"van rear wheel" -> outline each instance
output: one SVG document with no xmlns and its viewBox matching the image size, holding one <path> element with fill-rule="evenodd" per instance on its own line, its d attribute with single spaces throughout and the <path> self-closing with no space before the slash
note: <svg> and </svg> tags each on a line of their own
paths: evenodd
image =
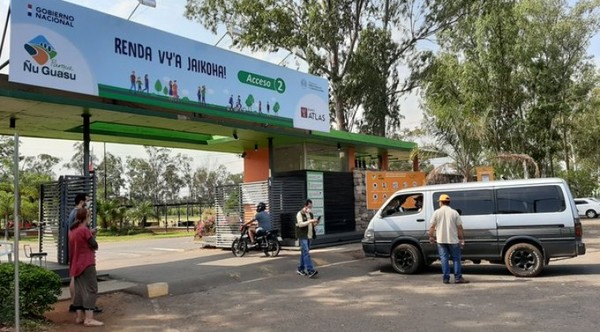
<svg viewBox="0 0 600 332">
<path fill-rule="evenodd" d="M 403 274 L 414 274 L 421 268 L 422 264 L 422 259 L 418 249 L 414 245 L 408 244 L 401 244 L 393 248 L 391 255 L 391 262 L 392 266 L 396 272 Z"/>
<path fill-rule="evenodd" d="M 534 277 L 540 274 L 544 266 L 544 260 L 540 250 L 532 244 L 526 243 L 519 243 L 510 247 L 506 253 L 505 258 L 505 265 L 512 274 L 518 277 Z"/>
</svg>

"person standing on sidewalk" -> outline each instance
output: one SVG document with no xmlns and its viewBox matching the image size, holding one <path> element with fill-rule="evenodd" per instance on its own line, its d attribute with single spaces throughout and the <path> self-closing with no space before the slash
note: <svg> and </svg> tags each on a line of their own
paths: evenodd
<svg viewBox="0 0 600 332">
<path fill-rule="evenodd" d="M 305 203 L 303 208 L 297 213 L 296 220 L 296 233 L 301 249 L 300 261 L 297 270 L 297 274 L 304 276 L 308 275 L 310 278 L 314 278 L 318 273 L 318 271 L 314 269 L 310 254 L 310 245 L 311 241 L 315 236 L 315 225 L 319 222 L 314 217 L 311 211 L 312 207 L 312 200 L 308 199 Z"/>
<path fill-rule="evenodd" d="M 450 196 L 443 194 L 439 198 L 439 208 L 433 214 L 430 222 L 429 235 L 429 241 L 432 243 L 437 243 L 437 247 L 441 262 L 443 275 L 443 283 L 448 284 L 450 280 L 449 259 L 452 255 L 454 272 L 455 284 L 470 283 L 462 277 L 461 254 L 461 249 L 464 245 L 464 232 L 461 219 L 459 213 L 450 207 Z"/>
<path fill-rule="evenodd" d="M 79 209 L 85 209 L 87 206 L 87 202 L 89 198 L 87 194 L 82 193 L 78 193 L 75 197 L 75 206 L 68 216 L 67 221 L 66 229 L 69 230 L 71 226 L 76 220 L 76 216 Z M 69 290 L 71 301 L 73 301 L 75 290 L 74 282 L 74 278 L 71 277 L 69 286 Z M 71 303 L 69 307 L 69 312 L 75 312 L 76 310 L 75 306 Z M 101 313 L 104 309 L 95 306 L 94 311 L 96 313 Z M 95 236 L 95 229 L 93 232 Z"/>
<path fill-rule="evenodd" d="M 85 208 L 81 208 L 77 210 L 76 221 L 70 226 L 69 237 L 69 274 L 74 279 L 75 289 L 73 301 L 76 311 L 76 316 L 75 323 L 87 326 L 100 326 L 105 325 L 101 322 L 94 319 L 94 310 L 96 303 L 98 289 L 95 253 L 98 248 L 98 244 L 89 228 L 90 219 L 90 212 Z"/>
</svg>

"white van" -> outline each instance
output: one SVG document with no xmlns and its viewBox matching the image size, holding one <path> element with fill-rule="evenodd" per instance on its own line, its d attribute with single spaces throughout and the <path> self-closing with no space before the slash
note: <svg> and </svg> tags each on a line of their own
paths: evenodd
<svg viewBox="0 0 600 332">
<path fill-rule="evenodd" d="M 418 272 L 421 268 L 432 263 L 439 258 L 436 245 L 429 242 L 427 232 L 432 214 L 438 207 L 438 199 L 441 194 L 448 194 L 451 198 L 450 206 L 460 213 L 465 235 L 465 245 L 462 251 L 463 259 L 479 264 L 483 259 L 495 263 L 504 263 L 512 274 L 518 277 L 533 277 L 538 275 L 552 258 L 574 257 L 585 254 L 585 245 L 582 241 L 582 227 L 572 195 L 566 182 L 557 178 L 519 180 L 435 185 L 404 189 L 393 194 L 371 220 L 364 234 L 362 245 L 366 256 L 379 257 L 390 257 L 393 268 L 399 273 L 410 274 Z"/>
</svg>

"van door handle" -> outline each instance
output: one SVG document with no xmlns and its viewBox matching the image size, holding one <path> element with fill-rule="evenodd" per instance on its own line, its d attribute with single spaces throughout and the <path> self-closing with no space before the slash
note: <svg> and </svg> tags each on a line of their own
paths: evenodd
<svg viewBox="0 0 600 332">
<path fill-rule="evenodd" d="M 423 222 L 426 220 L 424 219 L 418 219 L 415 221 L 419 222 Z"/>
</svg>

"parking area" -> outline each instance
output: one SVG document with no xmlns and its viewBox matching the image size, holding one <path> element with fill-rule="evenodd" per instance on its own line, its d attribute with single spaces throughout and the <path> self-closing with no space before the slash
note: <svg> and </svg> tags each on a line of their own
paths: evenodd
<svg viewBox="0 0 600 332">
<path fill-rule="evenodd" d="M 125 294 L 102 295 L 98 303 L 106 309 L 103 317 L 109 329 L 117 331 L 136 331 L 143 327 L 143 331 L 232 331 L 247 330 L 275 331 L 304 329 L 323 331 L 512 331 L 516 330 L 539 331 L 593 331 L 600 325 L 600 318 L 597 313 L 597 302 L 600 297 L 600 220 L 582 219 L 588 254 L 576 258 L 552 261 L 538 278 L 516 278 L 502 265 L 465 263 L 464 274 L 472 283 L 466 285 L 442 284 L 439 263 L 435 263 L 418 275 L 402 275 L 394 273 L 387 259 L 364 258 L 358 245 L 353 245 L 314 250 L 313 258 L 320 272 L 317 280 L 296 275 L 295 270 L 299 252 L 285 250 L 278 259 L 264 258 L 259 252 L 238 258 L 223 250 L 210 258 L 200 252 L 195 259 L 194 251 L 170 252 L 173 260 L 177 254 L 189 258 L 169 266 L 170 274 L 180 279 L 181 275 L 173 272 L 185 268 L 202 286 L 202 290 L 178 291 L 173 295 L 149 300 Z M 137 266 L 148 274 L 165 275 L 153 272 L 150 267 Z M 67 331 L 70 323 L 66 322 L 59 328 L 63 332 Z"/>
</svg>

